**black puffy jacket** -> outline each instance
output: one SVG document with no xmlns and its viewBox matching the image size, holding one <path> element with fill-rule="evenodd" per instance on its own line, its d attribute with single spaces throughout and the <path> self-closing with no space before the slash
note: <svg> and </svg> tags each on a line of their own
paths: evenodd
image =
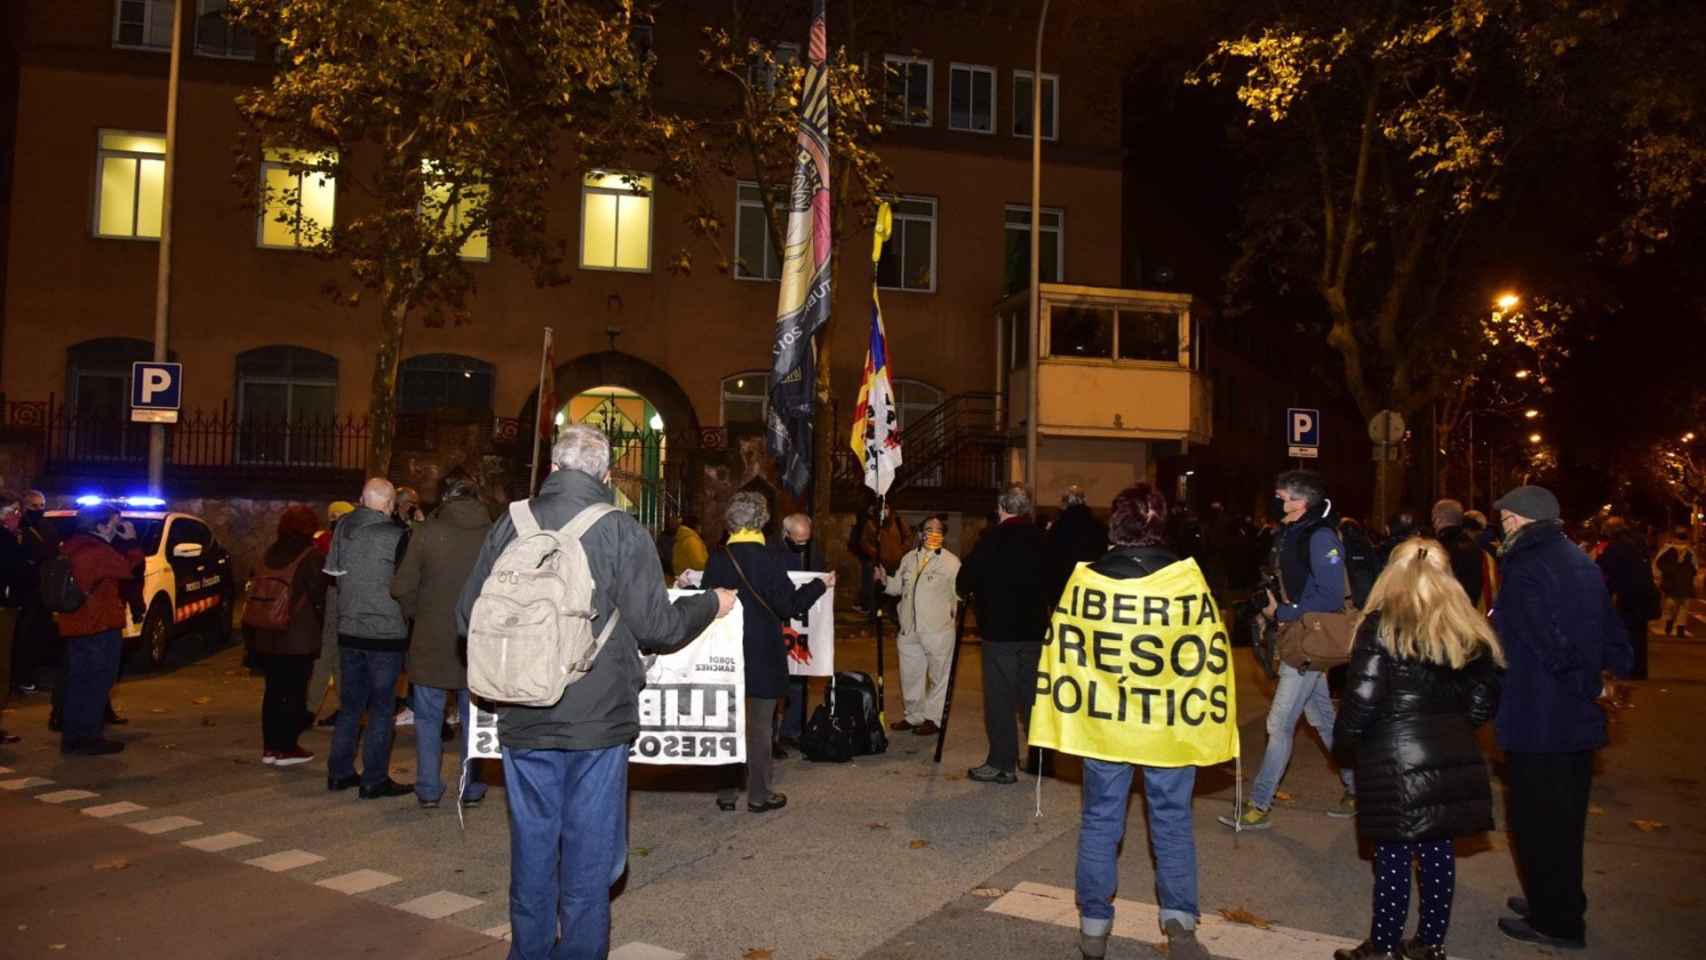
<svg viewBox="0 0 1706 960">
<path fill-rule="evenodd" d="M 1492 802 L 1488 771 L 1473 732 L 1488 720 L 1496 711 L 1501 677 L 1490 657 L 1481 657 L 1456 672 L 1447 666 L 1395 658 L 1377 640 L 1379 616 L 1371 615 L 1358 632 L 1335 728 L 1335 750 L 1356 765 L 1359 836 L 1374 842 L 1444 840 L 1493 829 Z"/>
</svg>

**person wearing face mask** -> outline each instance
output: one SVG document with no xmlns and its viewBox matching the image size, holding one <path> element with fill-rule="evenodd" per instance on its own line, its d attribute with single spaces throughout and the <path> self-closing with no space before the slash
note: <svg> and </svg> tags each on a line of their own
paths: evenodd
<svg viewBox="0 0 1706 960">
<path fill-rule="evenodd" d="M 876 576 L 887 594 L 898 598 L 899 636 L 897 640 L 905 716 L 889 725 L 893 731 L 911 731 L 920 737 L 937 735 L 947 692 L 948 667 L 953 647 L 958 600 L 956 581 L 961 565 L 959 559 L 944 547 L 946 517 L 937 514 L 924 521 L 917 548 L 903 556 L 891 577 L 879 569 Z"/>
<path fill-rule="evenodd" d="M 793 513 L 782 520 L 782 536 L 772 549 L 783 568 L 790 572 L 823 572 L 829 570 L 821 546 L 814 540 L 812 519 L 804 513 Z M 773 751 L 773 759 L 786 759 L 790 756 L 789 748 L 798 746 L 798 739 L 803 730 L 808 693 L 807 678 L 803 676 L 791 676 Z"/>
<path fill-rule="evenodd" d="M 1502 703 L 1495 721 L 1498 744 L 1505 754 L 1506 814 L 1524 897 L 1511 897 L 1506 904 L 1515 916 L 1498 920 L 1500 932 L 1515 941 L 1555 948 L 1585 949 L 1584 843 L 1595 752 L 1609 744 L 1605 711 L 1598 701 L 1608 693 L 1604 673 L 1628 677 L 1635 653 L 1598 567 L 1566 538 L 1557 498 L 1542 486 L 1518 486 L 1495 503 L 1504 537 L 1500 590 L 1490 616 L 1509 660 Z"/>
<path fill-rule="evenodd" d="M 63 542 L 61 552 L 70 559 L 71 575 L 86 598 L 80 609 L 58 615 L 58 630 L 64 644 L 66 686 L 62 720 L 62 753 L 70 755 L 100 755 L 121 752 L 125 744 L 102 736 L 108 697 L 118 675 L 127 602 L 138 616 L 142 607 L 134 590 L 144 558 L 133 525 L 108 503 L 82 507 L 76 517 L 77 532 Z"/>
</svg>

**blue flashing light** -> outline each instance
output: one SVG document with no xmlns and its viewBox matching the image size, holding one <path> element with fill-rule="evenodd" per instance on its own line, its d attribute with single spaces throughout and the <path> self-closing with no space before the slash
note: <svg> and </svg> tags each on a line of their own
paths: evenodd
<svg viewBox="0 0 1706 960">
<path fill-rule="evenodd" d="M 166 501 L 162 498 L 148 495 L 125 497 L 125 504 L 132 507 L 159 508 L 166 505 Z"/>
<path fill-rule="evenodd" d="M 76 505 L 80 507 L 86 507 L 99 505 L 105 502 L 105 497 L 95 494 L 86 494 L 77 497 L 75 500 Z"/>
</svg>

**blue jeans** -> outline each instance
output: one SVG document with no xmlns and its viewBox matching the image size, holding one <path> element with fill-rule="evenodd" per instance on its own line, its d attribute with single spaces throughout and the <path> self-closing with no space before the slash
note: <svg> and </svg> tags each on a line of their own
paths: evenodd
<svg viewBox="0 0 1706 960">
<path fill-rule="evenodd" d="M 1092 936 L 1105 935 L 1111 928 L 1114 916 L 1113 901 L 1118 879 L 1117 857 L 1126 826 L 1126 807 L 1136 766 L 1087 758 L 1083 761 L 1082 812 L 1076 872 L 1076 899 L 1079 909 L 1081 931 Z M 1196 928 L 1198 913 L 1197 863 L 1191 807 L 1196 768 L 1191 766 L 1171 768 L 1142 767 L 1149 818 L 1149 836 L 1156 860 L 1155 872 L 1161 922 L 1177 921 L 1188 930 Z"/>
<path fill-rule="evenodd" d="M 503 763 L 510 821 L 511 857 L 510 911 L 512 944 L 508 960 L 602 960 L 608 955 L 610 938 L 610 888 L 620 878 L 626 866 L 628 744 L 592 750 L 503 749 Z"/>
<path fill-rule="evenodd" d="M 461 725 L 457 730 L 455 756 L 464 758 L 466 738 L 470 729 L 469 717 L 470 711 L 469 693 L 466 688 L 453 690 L 416 684 L 412 688 L 412 705 L 416 718 L 416 734 L 417 772 L 415 791 L 418 799 L 425 802 L 438 802 L 445 790 L 441 777 L 441 761 L 443 752 L 442 729 L 447 702 L 451 697 L 455 698 Z M 469 781 L 462 795 L 464 800 L 473 801 L 483 798 L 488 786 L 478 780 L 477 765 L 469 771 Z"/>
<path fill-rule="evenodd" d="M 1270 809 L 1279 784 L 1290 761 L 1297 722 L 1300 716 L 1306 718 L 1319 735 L 1329 756 L 1333 748 L 1335 709 L 1329 690 L 1326 673 L 1318 671 L 1303 672 L 1282 663 L 1275 693 L 1267 717 L 1267 743 L 1263 761 L 1250 795 L 1250 801 L 1262 810 Z M 1340 768 L 1340 777 L 1347 791 L 1354 791 L 1354 779 L 1350 768 Z"/>
<path fill-rule="evenodd" d="M 89 635 L 66 638 L 64 649 L 66 686 L 62 718 L 62 749 L 68 750 L 85 741 L 99 738 L 102 734 L 109 695 L 117 677 L 122 651 L 121 631 L 115 629 Z"/>
<path fill-rule="evenodd" d="M 366 729 L 362 737 L 362 787 L 374 789 L 387 781 L 395 717 L 395 686 L 404 664 L 405 653 L 367 650 L 341 646 L 340 650 L 339 695 L 340 706 L 328 760 L 328 772 L 334 779 L 353 775 L 357 734 L 365 712 L 367 718 Z"/>
</svg>

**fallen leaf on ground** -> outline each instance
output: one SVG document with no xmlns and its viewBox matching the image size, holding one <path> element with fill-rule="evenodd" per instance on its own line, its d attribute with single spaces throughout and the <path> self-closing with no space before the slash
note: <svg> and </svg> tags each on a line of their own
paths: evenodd
<svg viewBox="0 0 1706 960">
<path fill-rule="evenodd" d="M 1006 891 L 1001 888 L 991 887 L 975 888 L 972 892 L 974 896 L 989 898 L 998 898 L 1004 895 Z"/>
<path fill-rule="evenodd" d="M 151 708 L 150 712 L 156 714 L 163 714 L 169 712 L 164 708 Z"/>
<path fill-rule="evenodd" d="M 1242 908 L 1221 908 L 1219 912 L 1223 919 L 1233 923 L 1243 924 L 1257 927 L 1261 929 L 1271 929 L 1272 923 L 1267 919 Z"/>
<path fill-rule="evenodd" d="M 1283 802 L 1292 802 L 1294 798 L 1292 795 L 1284 791 L 1276 791 L 1274 795 L 1274 799 Z"/>
<path fill-rule="evenodd" d="M 201 696 L 192 699 L 190 702 L 195 705 L 206 705 L 212 703 L 212 698 L 209 696 Z"/>
<path fill-rule="evenodd" d="M 127 859 L 121 858 L 114 859 L 100 862 L 93 864 L 93 869 L 97 871 L 114 871 L 128 869 L 131 865 Z"/>
<path fill-rule="evenodd" d="M 773 956 L 773 949 L 765 948 L 748 948 L 741 956 L 742 960 L 770 960 Z"/>
<path fill-rule="evenodd" d="M 873 830 L 887 830 L 891 828 L 885 823 L 873 821 L 866 824 L 866 828 Z"/>
<path fill-rule="evenodd" d="M 1607 811 L 1599 805 L 1590 803 L 1588 809 L 1588 813 L 1592 815 L 1604 815 Z"/>
<path fill-rule="evenodd" d="M 62 944 L 53 944 L 49 945 L 48 949 L 56 951 L 62 951 L 68 948 L 66 944 L 60 943 Z"/>
<path fill-rule="evenodd" d="M 1647 819 L 1636 819 L 1631 821 L 1631 825 L 1643 832 L 1652 832 L 1663 829 L 1668 826 L 1664 823 L 1659 821 Z"/>
<path fill-rule="evenodd" d="M 966 779 L 964 774 L 948 774 L 943 776 L 943 779 L 947 781 L 958 781 Z"/>
<path fill-rule="evenodd" d="M 929 841 L 919 838 L 914 838 L 909 845 L 910 849 L 921 849 L 929 846 Z"/>
<path fill-rule="evenodd" d="M 652 852 L 650 847 L 634 847 L 631 852 L 634 856 L 643 857 L 650 856 L 648 855 Z"/>
</svg>

